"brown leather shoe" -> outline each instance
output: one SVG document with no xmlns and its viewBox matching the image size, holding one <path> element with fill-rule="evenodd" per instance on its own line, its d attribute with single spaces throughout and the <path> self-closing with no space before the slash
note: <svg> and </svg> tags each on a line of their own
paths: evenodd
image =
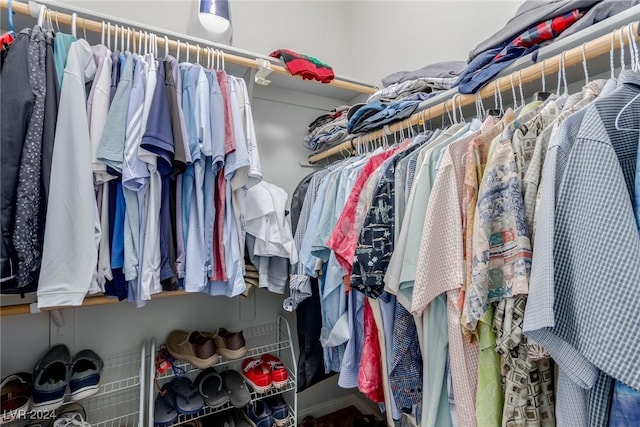
<svg viewBox="0 0 640 427">
<path fill-rule="evenodd" d="M 248 352 L 242 331 L 234 332 L 229 331 L 224 328 L 219 328 L 214 338 L 218 353 L 228 359 L 239 359 L 244 357 Z"/>
<path fill-rule="evenodd" d="M 219 362 L 219 356 L 216 351 L 216 345 L 210 334 L 197 331 L 189 332 L 179 330 L 171 332 L 167 340 L 167 349 L 174 358 L 186 361 L 190 363 L 195 367 L 199 369 L 205 369 Z"/>
</svg>

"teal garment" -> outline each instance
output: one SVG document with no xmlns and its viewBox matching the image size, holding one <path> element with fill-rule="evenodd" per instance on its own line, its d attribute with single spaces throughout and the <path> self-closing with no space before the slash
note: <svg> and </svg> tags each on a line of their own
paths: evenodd
<svg viewBox="0 0 640 427">
<path fill-rule="evenodd" d="M 68 55 L 71 44 L 77 40 L 73 35 L 56 32 L 54 39 L 54 61 L 58 84 L 58 89 L 62 88 L 62 83 Z"/>
<path fill-rule="evenodd" d="M 426 148 L 423 161 L 419 166 L 420 170 L 416 174 L 414 185 L 416 194 L 410 214 L 409 229 L 405 252 L 399 279 L 399 291 L 398 296 L 402 304 L 409 310 L 416 273 L 420 243 L 431 189 L 435 179 L 436 164 L 441 152 L 451 143 L 471 133 L 468 123 L 462 127 L 456 134 L 439 142 L 435 141 L 435 145 Z"/>
<path fill-rule="evenodd" d="M 448 395 L 446 367 L 449 344 L 448 337 L 448 325 L 446 296 L 443 294 L 434 299 L 429 305 L 427 317 L 423 328 L 425 333 L 423 337 L 424 349 L 427 355 L 425 359 L 423 384 L 424 396 L 421 427 L 451 427 L 453 424 L 451 416 L 451 410 Z"/>
</svg>

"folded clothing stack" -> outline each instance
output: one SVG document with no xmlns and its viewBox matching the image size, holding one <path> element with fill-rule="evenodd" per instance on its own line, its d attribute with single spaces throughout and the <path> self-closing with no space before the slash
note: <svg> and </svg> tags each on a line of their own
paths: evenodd
<svg viewBox="0 0 640 427">
<path fill-rule="evenodd" d="M 309 126 L 308 133 L 304 140 L 305 147 L 314 150 L 321 150 L 344 140 L 347 135 L 347 113 L 350 107 L 348 106 L 339 106 L 334 108 L 331 112 L 318 117 Z"/>
<path fill-rule="evenodd" d="M 542 2 L 537 0 L 527 0 L 517 10 L 514 17 L 499 31 L 477 45 L 470 53 L 468 67 L 462 74 L 458 85 L 460 93 L 474 93 L 515 60 L 530 53 L 549 43 L 566 37 L 639 4 L 640 0 L 551 0 Z"/>
<path fill-rule="evenodd" d="M 403 71 L 394 73 L 382 79 L 384 87 L 369 97 L 366 104 L 357 104 L 351 107 L 347 116 L 347 132 L 355 134 L 367 132 L 381 128 L 387 124 L 405 119 L 415 112 L 421 102 L 433 97 L 439 92 L 453 88 L 456 84 L 460 73 L 465 69 L 466 65 L 465 61 L 447 61 L 429 65 L 414 71 Z"/>
<path fill-rule="evenodd" d="M 306 80 L 316 80 L 325 83 L 330 83 L 335 77 L 332 67 L 313 57 L 295 52 L 287 49 L 280 49 L 271 53 L 269 56 L 282 59 L 286 67 L 292 75 L 299 75 Z"/>
</svg>

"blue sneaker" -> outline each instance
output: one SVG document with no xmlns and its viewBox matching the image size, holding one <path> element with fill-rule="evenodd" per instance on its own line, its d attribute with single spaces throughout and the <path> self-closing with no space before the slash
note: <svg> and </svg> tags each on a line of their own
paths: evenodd
<svg viewBox="0 0 640 427">
<path fill-rule="evenodd" d="M 270 408 L 275 424 L 279 427 L 285 426 L 289 420 L 289 407 L 280 394 L 273 397 L 268 399 L 267 402 Z"/>
<path fill-rule="evenodd" d="M 269 407 L 266 403 L 261 400 L 256 400 L 258 401 L 253 402 L 247 406 L 246 412 L 243 412 L 245 419 L 251 427 L 273 427 L 274 420 Z"/>
<path fill-rule="evenodd" d="M 71 361 L 70 350 L 64 345 L 56 345 L 49 350 L 36 365 L 34 369 L 33 376 L 34 381 L 32 399 L 32 409 L 39 411 L 52 411 L 58 408 L 63 404 L 65 392 L 70 379 L 70 372 L 68 368 Z"/>
</svg>

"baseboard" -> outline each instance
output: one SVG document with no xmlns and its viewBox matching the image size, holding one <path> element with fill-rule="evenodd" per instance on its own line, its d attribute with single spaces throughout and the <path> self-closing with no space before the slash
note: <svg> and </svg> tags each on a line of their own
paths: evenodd
<svg viewBox="0 0 640 427">
<path fill-rule="evenodd" d="M 306 408 L 298 408 L 298 422 L 302 422 L 303 419 L 308 416 L 319 417 L 326 415 L 343 408 L 350 406 L 354 406 L 361 412 L 364 414 L 374 414 L 379 415 L 380 413 L 378 405 L 366 398 L 354 393 L 349 395 L 329 400 L 326 400 L 315 405 L 304 407 Z"/>
</svg>

